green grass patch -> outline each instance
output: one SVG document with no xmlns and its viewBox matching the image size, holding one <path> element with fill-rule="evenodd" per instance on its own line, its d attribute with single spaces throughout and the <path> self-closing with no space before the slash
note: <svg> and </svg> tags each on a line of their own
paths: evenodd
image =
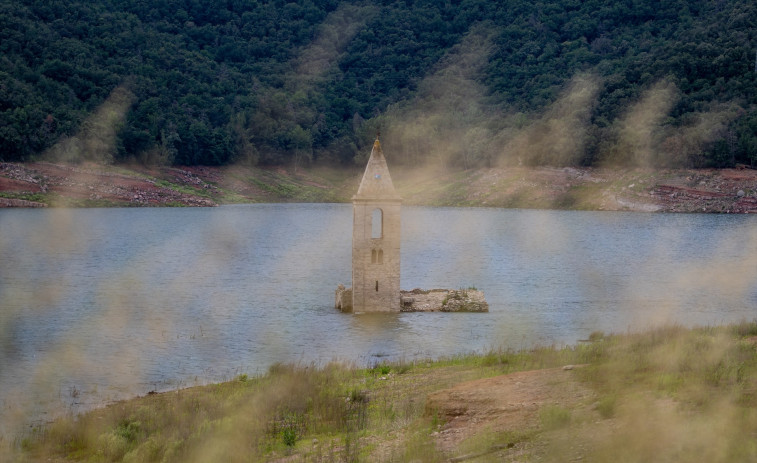
<svg viewBox="0 0 757 463">
<path fill-rule="evenodd" d="M 164 188 L 169 189 L 176 192 L 193 196 L 198 196 L 209 199 L 213 199 L 213 195 L 207 190 L 203 188 L 199 188 L 173 183 L 166 180 L 160 179 L 155 179 L 155 185 Z"/>
<path fill-rule="evenodd" d="M 596 405 L 597 410 L 602 418 L 607 419 L 614 417 L 616 413 L 617 405 L 617 394 L 609 394 L 600 398 Z"/>
<path fill-rule="evenodd" d="M 43 193 L 19 192 L 0 192 L 0 198 L 14 199 L 21 200 L 37 202 L 46 204 L 48 201 L 48 195 Z"/>
<path fill-rule="evenodd" d="M 335 202 L 346 199 L 339 197 L 337 192 L 333 188 L 316 186 L 309 184 L 307 180 L 278 173 L 269 171 L 258 171 L 255 176 L 248 177 L 247 181 L 270 195 L 270 199 L 275 201 L 296 202 Z"/>
<path fill-rule="evenodd" d="M 99 208 L 122 207 L 134 207 L 138 205 L 126 202 L 121 202 L 104 199 L 76 198 L 67 197 L 56 194 L 50 195 L 49 205 L 54 207 L 75 208 Z"/>
</svg>

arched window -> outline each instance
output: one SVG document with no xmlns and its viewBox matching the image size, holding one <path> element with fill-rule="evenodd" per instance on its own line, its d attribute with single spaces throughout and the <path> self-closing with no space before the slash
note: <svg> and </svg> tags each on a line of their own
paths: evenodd
<svg viewBox="0 0 757 463">
<path fill-rule="evenodd" d="M 378 254 L 377 258 L 377 262 L 380 264 L 383 264 L 383 250 L 379 249 L 377 254 Z"/>
<path fill-rule="evenodd" d="M 371 238 L 382 238 L 383 234 L 383 213 L 381 209 L 377 208 L 372 211 L 371 220 Z"/>
<path fill-rule="evenodd" d="M 377 252 L 374 248 L 371 253 L 371 263 L 377 263 Z"/>
</svg>

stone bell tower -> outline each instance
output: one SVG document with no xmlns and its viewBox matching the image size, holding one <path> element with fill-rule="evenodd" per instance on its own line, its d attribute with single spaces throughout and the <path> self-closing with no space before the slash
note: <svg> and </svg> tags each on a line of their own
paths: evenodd
<svg viewBox="0 0 757 463">
<path fill-rule="evenodd" d="M 357 193 L 353 197 L 352 278 L 352 303 L 354 312 L 400 312 L 400 250 L 401 230 L 400 225 L 401 199 L 394 188 L 378 137 L 377 136 Z"/>
</svg>

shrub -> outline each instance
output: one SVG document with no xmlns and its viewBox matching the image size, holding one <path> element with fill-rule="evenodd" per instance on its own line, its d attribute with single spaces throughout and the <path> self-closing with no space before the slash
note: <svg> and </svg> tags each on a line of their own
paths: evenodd
<svg viewBox="0 0 757 463">
<path fill-rule="evenodd" d="M 285 428 L 281 433 L 282 439 L 285 445 L 289 447 L 293 447 L 296 443 L 297 439 L 297 434 L 294 428 Z"/>
<path fill-rule="evenodd" d="M 548 430 L 558 429 L 566 426 L 571 421 L 571 415 L 570 411 L 562 407 L 555 405 L 547 405 L 540 410 L 539 417 L 542 427 Z"/>
<path fill-rule="evenodd" d="M 597 404 L 597 410 L 602 418 L 606 419 L 611 418 L 615 416 L 617 398 L 615 394 L 613 394 L 602 397 Z"/>
</svg>

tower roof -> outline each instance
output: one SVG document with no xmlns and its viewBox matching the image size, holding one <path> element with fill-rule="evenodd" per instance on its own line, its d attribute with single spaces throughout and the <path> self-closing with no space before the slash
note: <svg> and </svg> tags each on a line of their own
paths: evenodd
<svg viewBox="0 0 757 463">
<path fill-rule="evenodd" d="M 359 187 L 357 192 L 353 199 L 390 199 L 399 200 L 400 197 L 394 188 L 378 137 L 374 143 L 371 154 Z"/>
</svg>

